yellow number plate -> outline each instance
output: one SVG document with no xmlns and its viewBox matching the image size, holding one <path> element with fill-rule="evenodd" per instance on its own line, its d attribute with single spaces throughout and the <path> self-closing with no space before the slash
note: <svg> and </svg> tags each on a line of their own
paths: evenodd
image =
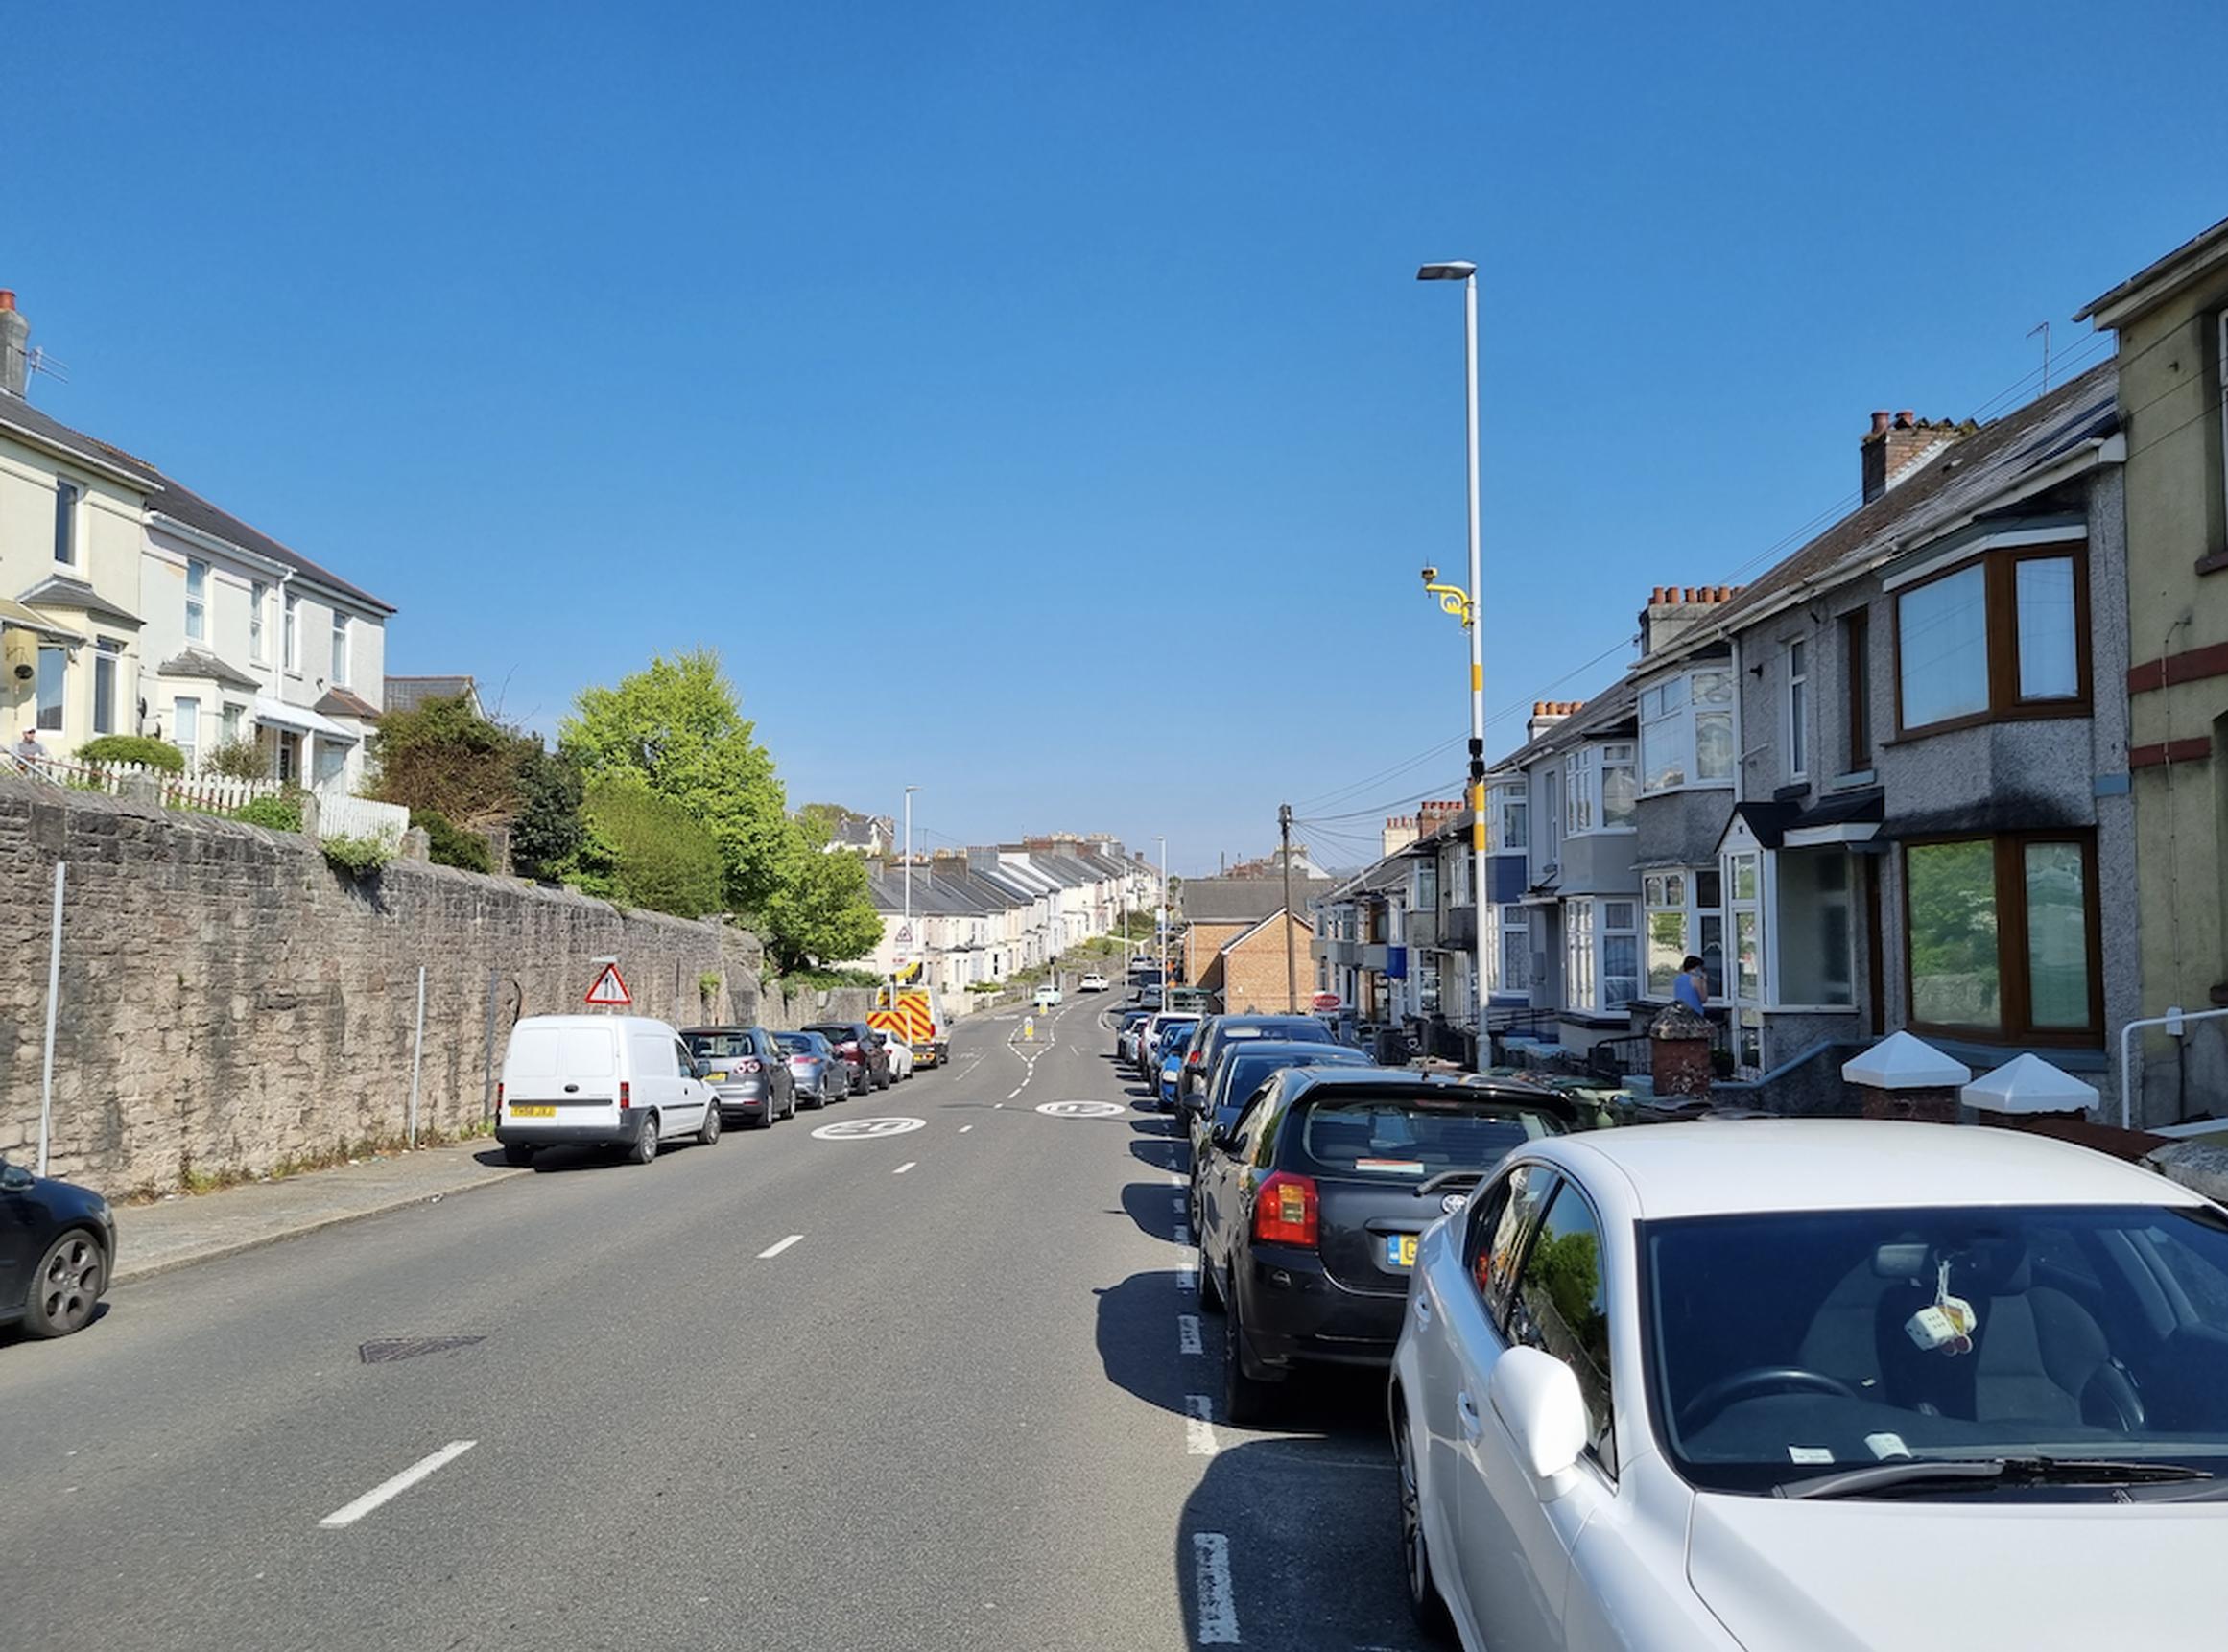
<svg viewBox="0 0 2228 1652">
<path fill-rule="evenodd" d="M 555 1118 L 556 1108 L 552 1105 L 513 1105 L 510 1110 L 513 1116 L 519 1118 Z"/>
<path fill-rule="evenodd" d="M 1393 1266 L 1403 1268 L 1413 1268 L 1417 1246 L 1417 1235 L 1388 1235 L 1386 1240 L 1387 1262 Z"/>
<path fill-rule="evenodd" d="M 707 1073 L 706 1082 L 724 1082 L 728 1075 L 723 1070 Z"/>
</svg>

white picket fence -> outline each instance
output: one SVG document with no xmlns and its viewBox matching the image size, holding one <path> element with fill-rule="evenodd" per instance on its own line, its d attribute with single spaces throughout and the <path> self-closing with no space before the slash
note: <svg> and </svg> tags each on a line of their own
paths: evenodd
<svg viewBox="0 0 2228 1652">
<path fill-rule="evenodd" d="M 59 786 L 120 795 L 129 777 L 147 776 L 155 781 L 166 800 L 174 805 L 228 814 L 260 797 L 280 795 L 289 789 L 283 782 L 268 778 L 246 779 L 215 775 L 180 775 L 133 762 L 91 767 L 51 759 L 23 759 L 11 752 L 0 763 L 0 768 Z M 380 837 L 396 846 L 409 826 L 409 810 L 404 806 L 352 796 L 336 788 L 316 788 L 319 837 Z"/>
</svg>

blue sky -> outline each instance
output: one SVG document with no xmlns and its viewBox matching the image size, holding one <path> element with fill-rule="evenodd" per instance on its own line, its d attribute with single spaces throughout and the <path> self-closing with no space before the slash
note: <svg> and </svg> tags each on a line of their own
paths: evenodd
<svg viewBox="0 0 2228 1652">
<path fill-rule="evenodd" d="M 931 842 L 1073 827 L 1167 838 L 1176 870 L 1267 848 L 1280 799 L 1298 803 L 1321 860 L 1357 862 L 1376 814 L 1457 783 L 1465 713 L 1461 637 L 1420 595 L 1415 569 L 1463 560 L 1459 290 L 1413 283 L 1418 261 L 1474 257 L 1483 271 L 1488 701 L 1496 710 L 1593 692 L 1614 675 L 1650 584 L 1720 582 L 1851 491 L 1870 409 L 1965 415 L 2032 372 L 2045 317 L 2064 356 L 2090 340 L 2066 319 L 2085 300 L 2228 211 L 2218 176 L 2228 115 L 2205 76 L 2228 41 L 2217 3 L 1993 3 L 1927 7 L 1224 3 L 699 5 L 172 5 L 13 6 L 0 275 L 71 381 L 34 385 L 52 413 L 154 460 L 231 509 L 395 602 L 389 669 L 475 673 L 515 719 L 551 729 L 583 682 L 613 680 L 662 649 L 716 644 L 797 800 L 894 812 L 907 782 Z M 1448 740 L 1437 760 L 1370 779 Z"/>
</svg>

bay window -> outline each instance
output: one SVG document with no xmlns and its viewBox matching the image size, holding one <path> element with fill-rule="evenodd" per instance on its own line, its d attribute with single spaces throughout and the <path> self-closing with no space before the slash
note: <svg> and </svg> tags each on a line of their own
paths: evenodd
<svg viewBox="0 0 2228 1652">
<path fill-rule="evenodd" d="M 1836 846 L 1807 849 L 1782 849 L 1776 858 L 1777 978 L 1773 984 L 1772 1002 L 1785 1004 L 1846 1006 L 1854 1003 L 1852 903 L 1849 855 Z"/>
<path fill-rule="evenodd" d="M 2089 700 L 2088 593 L 2085 547 L 2061 545 L 1992 552 L 1898 591 L 1895 609 L 1899 727 L 1907 733 L 2009 718 L 2086 714 Z"/>
<path fill-rule="evenodd" d="M 1730 783 L 1733 775 L 1733 681 L 1729 668 L 1705 668 L 1669 678 L 1643 690 L 1639 697 L 1640 745 L 1639 788 L 1647 793 L 1691 786 Z"/>
<path fill-rule="evenodd" d="M 119 664 L 124 644 L 112 639 L 102 638 L 98 641 L 93 660 L 94 671 L 92 722 L 95 735 L 105 735 L 117 733 L 116 710 Z"/>
<path fill-rule="evenodd" d="M 1911 843 L 1905 850 L 1907 946 L 1910 1021 L 1915 1029 L 2043 1043 L 2095 1044 L 2102 1035 L 2094 837 L 2089 833 L 2024 834 Z"/>
<path fill-rule="evenodd" d="M 1636 791 L 1633 744 L 1625 743 L 1588 745 L 1569 755 L 1564 764 L 1564 835 L 1576 836 L 1600 831 L 1629 830 L 1635 827 Z"/>
<path fill-rule="evenodd" d="M 1717 867 L 1649 873 L 1644 878 L 1646 993 L 1650 997 L 1671 998 L 1681 964 L 1689 955 L 1702 957 L 1712 999 L 1724 996 L 1724 918 L 1721 907 L 1721 877 Z"/>
<path fill-rule="evenodd" d="M 1529 915 L 1527 908 L 1513 904 L 1501 907 L 1500 944 L 1498 954 L 1500 977 L 1498 990 L 1512 994 L 1529 994 L 1531 979 Z"/>
<path fill-rule="evenodd" d="M 60 646 L 43 645 L 38 648 L 36 671 L 36 725 L 39 731 L 58 732 L 64 728 L 67 649 Z"/>
</svg>

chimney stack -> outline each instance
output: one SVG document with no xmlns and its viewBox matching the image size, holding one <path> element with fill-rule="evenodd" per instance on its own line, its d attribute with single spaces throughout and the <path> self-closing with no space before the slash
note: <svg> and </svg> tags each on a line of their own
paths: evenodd
<svg viewBox="0 0 2228 1652">
<path fill-rule="evenodd" d="M 0 289 L 0 391 L 26 398 L 29 365 L 28 337 L 29 323 L 16 308 L 14 292 Z"/>
<path fill-rule="evenodd" d="M 1580 709 L 1584 702 L 1536 700 L 1527 724 L 1526 741 L 1534 740 Z"/>
<path fill-rule="evenodd" d="M 1690 586 L 1660 586 L 1651 588 L 1648 602 L 1639 615 L 1642 658 L 1649 657 L 1669 646 L 1676 637 L 1710 617 L 1710 610 L 1735 597 L 1743 587 L 1730 585 Z"/>
<path fill-rule="evenodd" d="M 1870 428 L 1861 440 L 1862 501 L 1868 505 L 1911 476 L 1959 439 L 1979 427 L 1971 421 L 1922 420 L 1908 409 L 1891 413 L 1880 409 L 1870 414 Z"/>
</svg>

